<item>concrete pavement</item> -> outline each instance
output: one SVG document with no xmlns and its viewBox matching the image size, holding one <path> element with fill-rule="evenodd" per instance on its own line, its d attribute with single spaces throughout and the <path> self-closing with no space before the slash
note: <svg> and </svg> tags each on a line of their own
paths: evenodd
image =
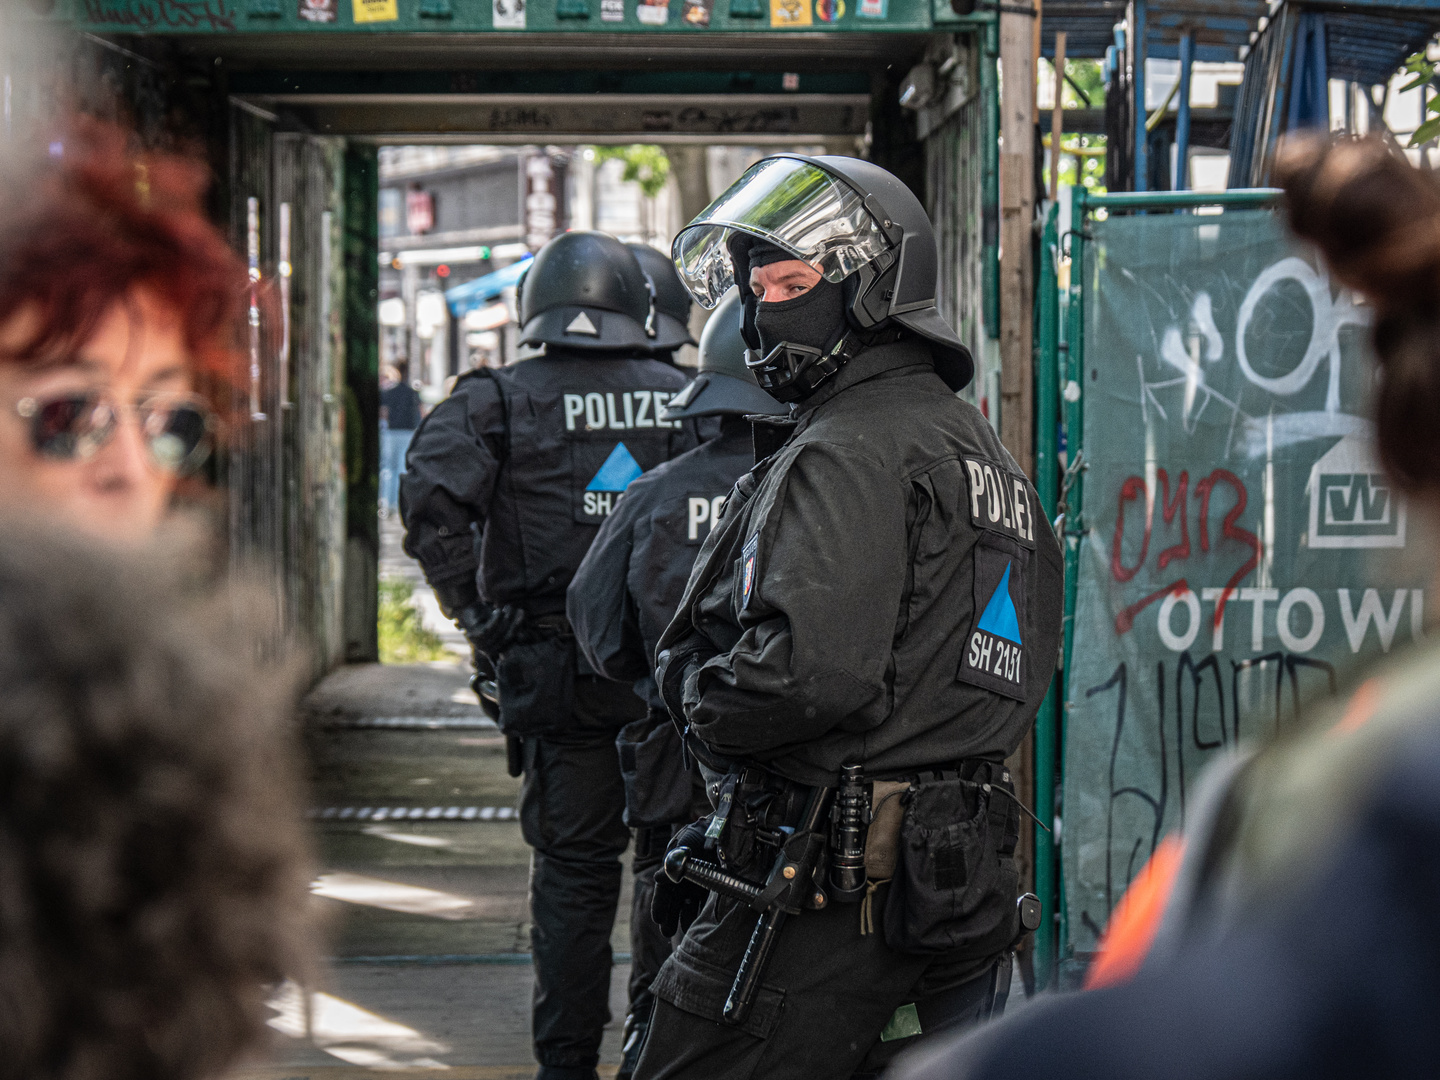
<svg viewBox="0 0 1440 1080">
<path fill-rule="evenodd" d="M 367 1070 L 407 1069 L 407 1075 L 443 1067 L 448 1080 L 533 1076 L 529 1031 L 531 981 L 527 896 L 529 857 L 515 814 L 520 782 L 506 774 L 503 737 L 474 704 L 461 665 L 350 666 L 325 679 L 306 701 L 305 738 L 312 770 L 312 813 L 322 865 L 313 888 L 324 914 L 330 959 L 322 985 L 310 987 L 308 1028 L 304 993 L 289 987 L 274 1000 L 277 1063 L 245 1072 L 261 1080 L 347 1080 L 359 1065 Z M 621 962 L 612 975 L 612 1015 L 602 1059 L 614 1071 L 629 965 Z M 619 960 L 628 960 L 628 888 L 611 941 Z"/>
<path fill-rule="evenodd" d="M 274 1055 L 241 1071 L 242 1080 L 376 1080 L 393 1071 L 409 1080 L 434 1074 L 437 1080 L 527 1080 L 534 1075 L 529 1029 L 532 972 L 529 961 L 528 887 L 529 857 L 515 813 L 521 781 L 507 776 L 503 737 L 479 709 L 468 686 L 468 664 L 350 665 L 324 679 L 303 704 L 305 741 L 311 769 L 313 817 L 321 865 L 312 889 L 326 922 L 328 963 L 318 986 L 282 988 L 273 1000 Z M 611 942 L 617 957 L 611 980 L 611 1014 L 602 1049 L 601 1077 L 613 1075 L 617 1064 L 628 974 L 629 870 Z M 419 581 L 418 568 L 398 553 L 398 532 L 387 529 L 387 571 Z M 1017 979 L 1011 1009 L 1024 1005 Z"/>
<path fill-rule="evenodd" d="M 350 665 L 325 678 L 304 702 L 304 737 L 311 770 L 311 804 L 321 866 L 312 888 L 326 924 L 328 962 L 319 986 L 285 987 L 273 998 L 274 1056 L 243 1071 L 246 1080 L 369 1080 L 395 1069 L 412 1079 L 432 1071 L 448 1080 L 516 1080 L 534 1075 L 529 1028 L 532 971 L 529 961 L 528 885 L 529 857 L 515 813 L 521 781 L 507 776 L 503 737 L 478 707 L 468 685 L 468 664 Z M 628 975 L 629 873 L 611 944 L 618 956 L 611 983 L 611 1015 L 602 1053 L 602 1077 L 617 1065 Z M 399 528 L 386 521 L 382 573 L 415 581 L 418 598 L 430 597 L 416 566 L 399 551 Z M 436 609 L 426 617 L 458 653 L 469 649 Z"/>
</svg>

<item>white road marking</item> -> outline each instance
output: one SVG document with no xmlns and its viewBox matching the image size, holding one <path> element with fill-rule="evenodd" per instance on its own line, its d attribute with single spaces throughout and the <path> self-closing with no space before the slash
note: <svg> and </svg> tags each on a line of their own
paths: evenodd
<svg viewBox="0 0 1440 1080">
<path fill-rule="evenodd" d="M 474 904 L 469 899 L 440 891 L 383 880 L 355 873 L 337 871 L 320 875 L 311 885 L 311 893 L 321 897 L 403 913 L 425 915 L 448 920 L 458 920 L 472 917 Z"/>
</svg>

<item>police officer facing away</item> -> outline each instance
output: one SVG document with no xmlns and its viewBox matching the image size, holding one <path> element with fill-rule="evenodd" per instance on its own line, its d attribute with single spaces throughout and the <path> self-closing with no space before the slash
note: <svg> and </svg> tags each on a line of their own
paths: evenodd
<svg viewBox="0 0 1440 1080">
<path fill-rule="evenodd" d="M 734 280 L 742 287 L 744 331 L 760 386 L 797 406 L 798 423 L 788 441 L 739 482 L 698 556 L 676 616 L 661 638 L 657 682 L 705 776 L 716 811 L 677 836 L 657 884 L 654 912 L 663 925 L 690 927 L 651 987 L 658 1001 L 637 1078 L 845 1077 L 873 1075 L 915 1035 L 982 1018 L 1004 1003 L 1011 947 L 1021 933 L 1014 849 L 1022 817 L 1003 763 L 1029 729 L 1053 674 L 1061 621 L 1061 556 L 1033 489 L 979 412 L 954 396 L 973 374 L 970 355 L 935 309 L 936 247 L 930 223 L 910 190 L 876 165 L 850 158 L 783 155 L 760 161 L 678 236 L 673 249 L 682 278 L 700 303 L 714 304 Z M 710 867 L 711 893 L 696 884 L 695 859 Z M 818 813 L 827 805 L 849 808 L 831 821 Z M 786 897 L 788 919 L 774 918 L 776 897 Z"/>
<path fill-rule="evenodd" d="M 662 418 L 662 411 L 686 380 L 674 367 L 648 357 L 655 322 L 651 291 L 634 254 L 605 233 L 571 232 L 554 239 L 537 254 L 520 287 L 521 342 L 542 351 L 508 367 L 467 372 L 421 425 L 411 444 L 400 504 L 407 531 L 404 549 L 419 561 L 444 611 L 461 625 L 475 650 L 482 675 L 493 664 L 501 729 L 518 744 L 525 778 L 521 798 L 522 832 L 532 852 L 531 907 L 534 971 L 533 1037 L 541 1080 L 592 1080 L 598 1059 L 612 962 L 609 940 L 621 886 L 621 858 L 630 837 L 622 818 L 624 797 L 614 743 L 618 729 L 645 712 L 629 688 L 599 677 L 578 657 L 564 612 L 566 588 L 597 531 L 633 478 L 697 444 L 687 424 Z"/>
<path fill-rule="evenodd" d="M 658 359 L 674 363 L 674 352 L 684 345 L 694 345 L 688 326 L 692 304 L 691 297 L 678 276 L 673 263 L 667 255 L 646 243 L 633 242 L 626 245 L 635 255 L 648 280 L 654 296 L 654 334 L 651 345 L 651 353 Z"/>
<path fill-rule="evenodd" d="M 626 792 L 626 823 L 636 830 L 630 995 L 631 1009 L 626 1025 L 620 1080 L 632 1075 L 654 1005 L 648 988 L 670 951 L 670 942 L 650 916 L 655 874 L 673 831 L 708 809 L 684 760 L 678 733 L 666 712 L 651 671 L 658 639 L 676 611 L 699 547 L 717 520 L 729 490 L 755 464 L 748 415 L 785 415 L 788 409 L 760 390 L 744 361 L 746 347 L 740 333 L 738 294 L 732 291 L 707 323 L 700 345 L 699 373 L 662 414 L 668 419 L 720 417 L 719 435 L 636 479 L 599 531 L 568 589 L 567 612 L 581 653 L 598 674 L 631 685 L 649 707 L 647 717 L 624 727 L 617 742 Z"/>
</svg>

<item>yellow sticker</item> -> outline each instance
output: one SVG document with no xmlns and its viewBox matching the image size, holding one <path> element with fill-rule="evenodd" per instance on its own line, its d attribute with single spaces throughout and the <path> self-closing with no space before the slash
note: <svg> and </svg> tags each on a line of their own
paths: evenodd
<svg viewBox="0 0 1440 1080">
<path fill-rule="evenodd" d="M 391 21 L 398 21 L 399 17 L 398 6 L 398 0 L 353 0 L 353 14 L 355 23 L 369 23 Z"/>
<path fill-rule="evenodd" d="M 795 27 L 812 25 L 812 12 L 810 0 L 770 0 L 770 26 L 775 27 Z"/>
</svg>

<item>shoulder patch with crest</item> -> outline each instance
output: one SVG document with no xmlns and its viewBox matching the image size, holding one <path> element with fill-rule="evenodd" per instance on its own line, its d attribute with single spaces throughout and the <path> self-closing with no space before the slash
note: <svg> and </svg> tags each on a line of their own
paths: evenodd
<svg viewBox="0 0 1440 1080">
<path fill-rule="evenodd" d="M 740 590 L 740 610 L 747 610 L 754 590 L 757 568 L 759 534 L 757 533 L 746 542 L 742 551 Z"/>
</svg>

